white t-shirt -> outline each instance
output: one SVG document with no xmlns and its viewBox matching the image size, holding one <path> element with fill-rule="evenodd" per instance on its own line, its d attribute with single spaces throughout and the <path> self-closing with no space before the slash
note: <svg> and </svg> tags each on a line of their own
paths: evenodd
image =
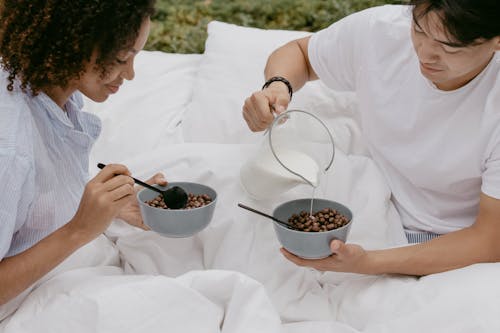
<svg viewBox="0 0 500 333">
<path fill-rule="evenodd" d="M 354 90 L 357 95 L 363 135 L 369 150 L 391 187 L 394 202 L 401 216 L 404 227 L 409 230 L 424 231 L 443 234 L 458 230 L 474 224 L 481 192 L 500 200 L 500 55 L 498 51 L 487 67 L 473 80 L 465 86 L 453 91 L 440 91 L 421 74 L 418 60 L 411 41 L 411 6 L 383 6 L 369 9 L 349 16 L 312 36 L 309 45 L 310 62 L 317 75 L 331 88 L 339 90 Z"/>
</svg>

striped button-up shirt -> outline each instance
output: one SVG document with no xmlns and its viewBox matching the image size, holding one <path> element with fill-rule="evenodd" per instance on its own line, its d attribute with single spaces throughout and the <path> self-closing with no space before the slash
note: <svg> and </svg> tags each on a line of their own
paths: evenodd
<svg viewBox="0 0 500 333">
<path fill-rule="evenodd" d="M 101 126 L 100 120 L 94 115 L 81 111 L 83 101 L 80 92 L 73 94 L 66 104 L 64 111 L 51 99 L 43 93 L 34 96 L 22 92 L 16 87 L 13 92 L 7 91 L 6 73 L 0 70 L 0 240 L 0 259 L 15 255 L 29 248 L 51 233 L 71 220 L 77 210 L 85 185 L 89 181 L 88 166 L 89 152 L 100 132 Z"/>
</svg>

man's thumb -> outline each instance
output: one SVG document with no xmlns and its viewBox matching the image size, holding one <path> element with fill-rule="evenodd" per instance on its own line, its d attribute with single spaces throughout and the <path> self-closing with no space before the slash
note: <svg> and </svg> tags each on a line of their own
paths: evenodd
<svg viewBox="0 0 500 333">
<path fill-rule="evenodd" d="M 288 102 L 289 104 L 288 98 L 278 97 L 275 102 L 274 105 L 274 106 L 276 113 L 280 114 L 284 112 L 285 112 L 288 107 Z"/>
<path fill-rule="evenodd" d="M 337 240 L 333 240 L 330 244 L 330 247 L 333 253 L 336 254 L 340 252 L 343 244 L 341 241 Z"/>
</svg>

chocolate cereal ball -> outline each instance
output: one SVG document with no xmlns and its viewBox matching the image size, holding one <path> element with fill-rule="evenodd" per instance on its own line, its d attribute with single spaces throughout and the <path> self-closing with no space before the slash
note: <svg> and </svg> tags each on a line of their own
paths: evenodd
<svg viewBox="0 0 500 333">
<path fill-rule="evenodd" d="M 339 228 L 345 225 L 349 222 L 348 218 L 336 210 L 334 209 L 326 208 L 311 215 L 310 216 L 310 212 L 302 211 L 298 214 L 294 214 L 288 219 L 288 223 L 295 229 L 300 231 L 309 232 L 323 232 Z"/>
<path fill-rule="evenodd" d="M 212 198 L 205 194 L 200 194 L 198 195 L 190 193 L 188 195 L 188 200 L 185 207 L 182 209 L 189 209 L 198 208 L 207 205 L 212 202 Z M 144 202 L 152 207 L 154 207 L 166 209 L 170 209 L 165 203 L 161 194 L 151 200 Z"/>
</svg>

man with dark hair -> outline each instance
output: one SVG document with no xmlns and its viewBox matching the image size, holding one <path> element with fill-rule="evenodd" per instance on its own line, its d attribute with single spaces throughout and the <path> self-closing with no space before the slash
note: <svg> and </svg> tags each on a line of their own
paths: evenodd
<svg viewBox="0 0 500 333">
<path fill-rule="evenodd" d="M 423 275 L 450 270 L 481 262 L 500 262 L 500 117 L 500 19 L 500 2 L 496 0 L 413 0 L 409 6 L 387 6 L 372 8 L 352 15 L 309 37 L 293 41 L 278 49 L 270 56 L 265 70 L 266 88 L 255 93 L 244 102 L 243 115 L 251 130 L 260 131 L 266 128 L 274 118 L 271 111 L 284 112 L 290 100 L 289 85 L 296 91 L 309 80 L 321 79 L 332 89 L 355 91 L 357 96 L 363 136 L 373 159 L 384 175 L 392 191 L 394 204 L 400 215 L 410 246 L 368 252 L 358 245 L 335 240 L 331 242 L 332 256 L 319 260 L 304 260 L 282 250 L 287 258 L 299 265 L 324 270 L 377 274 L 392 273 L 414 275 Z"/>
</svg>

